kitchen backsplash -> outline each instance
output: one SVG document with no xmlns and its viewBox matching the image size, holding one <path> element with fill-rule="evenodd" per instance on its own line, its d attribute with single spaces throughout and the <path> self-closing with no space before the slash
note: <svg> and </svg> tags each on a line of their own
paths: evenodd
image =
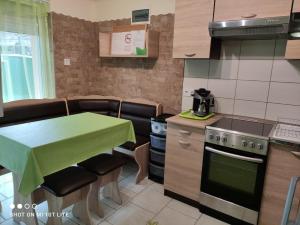
<svg viewBox="0 0 300 225">
<path fill-rule="evenodd" d="M 284 60 L 284 53 L 286 44 L 286 40 L 261 40 L 229 41 L 222 42 L 221 60 L 186 60 L 185 65 L 183 89 L 182 110 L 186 110 L 192 108 L 192 97 L 189 95 L 192 90 L 200 88 L 206 88 L 212 91 L 216 99 L 216 111 L 221 113 L 239 115 L 274 120 L 279 120 L 287 118 L 300 120 L 300 60 Z"/>
</svg>

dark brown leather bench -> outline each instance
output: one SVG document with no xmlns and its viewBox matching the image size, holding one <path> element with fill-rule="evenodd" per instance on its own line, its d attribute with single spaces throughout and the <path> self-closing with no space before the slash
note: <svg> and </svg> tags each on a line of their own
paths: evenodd
<svg viewBox="0 0 300 225">
<path fill-rule="evenodd" d="M 22 100 L 9 102 L 3 104 L 3 108 L 4 116 L 0 118 L 0 127 L 36 121 L 41 120 L 58 117 L 67 115 L 67 111 L 65 99 L 32 99 L 28 100 Z"/>
<path fill-rule="evenodd" d="M 89 96 L 79 96 L 71 97 L 67 99 L 67 103 L 69 112 L 69 114 L 75 114 L 85 112 L 91 112 L 109 116 L 117 117 L 119 116 L 119 112 L 121 99 L 116 97 L 110 96 L 104 96 L 93 95 Z"/>
<path fill-rule="evenodd" d="M 155 117 L 161 114 L 162 110 L 162 105 L 143 99 L 129 99 L 121 102 L 120 117 L 132 121 L 134 127 L 136 138 L 136 143 L 128 142 L 113 150 L 133 157 L 139 166 L 139 170 L 136 179 L 136 183 L 138 183 L 146 177 L 148 173 L 148 167 L 149 147 L 150 143 L 151 121 L 151 117 Z"/>
</svg>

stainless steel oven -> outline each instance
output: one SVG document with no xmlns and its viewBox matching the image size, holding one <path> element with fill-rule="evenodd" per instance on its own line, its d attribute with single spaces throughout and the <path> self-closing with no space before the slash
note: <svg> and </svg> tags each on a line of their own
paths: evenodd
<svg viewBox="0 0 300 225">
<path fill-rule="evenodd" d="M 236 131 L 232 126 L 233 121 L 231 121 L 230 130 L 218 127 L 208 127 L 206 131 L 206 136 L 202 171 L 201 186 L 200 203 L 202 206 L 201 210 L 208 214 L 212 213 L 216 217 L 232 224 L 257 224 L 259 213 L 262 194 L 267 160 L 268 138 L 254 134 L 244 133 L 240 131 Z"/>
</svg>

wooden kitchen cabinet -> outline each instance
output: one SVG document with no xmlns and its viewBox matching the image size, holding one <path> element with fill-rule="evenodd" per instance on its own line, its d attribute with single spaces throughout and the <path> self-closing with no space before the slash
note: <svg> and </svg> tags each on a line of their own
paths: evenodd
<svg viewBox="0 0 300 225">
<path fill-rule="evenodd" d="M 202 168 L 202 164 L 204 143 L 199 141 L 199 140 L 187 137 L 188 138 L 180 137 L 168 132 L 167 137 L 166 153 L 165 166 L 165 175 L 164 188 L 175 193 L 196 201 L 199 201 L 200 189 L 200 181 Z M 185 127 L 181 127 L 181 130 L 184 131 L 190 132 L 189 128 Z"/>
<path fill-rule="evenodd" d="M 300 12 L 300 0 L 294 0 L 293 11 L 294 12 Z"/>
<path fill-rule="evenodd" d="M 209 22 L 212 22 L 213 16 L 214 0 L 176 0 L 175 19 L 174 31 L 173 50 L 173 58 L 209 58 L 210 56 L 211 37 L 210 37 L 208 29 Z"/>
<path fill-rule="evenodd" d="M 171 117 L 167 119 L 167 132 L 166 153 L 165 164 L 164 185 L 164 189 L 194 201 L 199 202 L 201 177 L 204 148 L 205 126 L 210 125 L 220 119 L 220 116 L 216 116 L 204 121 L 198 121 L 182 118 L 178 116 Z"/>
<path fill-rule="evenodd" d="M 280 225 L 290 182 L 291 178 L 294 176 L 300 176 L 300 157 L 292 153 L 293 149 L 290 147 L 285 146 L 276 144 L 271 144 L 270 149 L 266 175 L 263 195 L 259 223 L 261 225 Z M 297 189 L 296 196 L 296 201 L 294 201 L 294 205 L 293 209 L 300 208 L 300 188 Z M 294 210 L 292 213 L 293 214 L 297 213 Z"/>
<path fill-rule="evenodd" d="M 250 18 L 262 18 L 282 16 L 290 16 L 292 5 L 293 0 L 216 0 L 215 3 L 214 21 L 238 20 Z"/>
<path fill-rule="evenodd" d="M 285 59 L 300 59 L 300 40 L 288 40 L 287 42 L 285 55 Z"/>
</svg>

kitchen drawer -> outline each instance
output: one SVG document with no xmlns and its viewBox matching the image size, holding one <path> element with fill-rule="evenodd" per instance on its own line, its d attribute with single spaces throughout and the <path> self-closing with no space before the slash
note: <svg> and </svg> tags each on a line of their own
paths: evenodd
<svg viewBox="0 0 300 225">
<path fill-rule="evenodd" d="M 195 139 L 187 138 L 182 138 L 171 134 L 167 136 L 167 148 L 173 151 L 174 150 L 179 150 L 185 152 L 202 152 L 204 147 L 204 143 L 201 141 Z"/>
<path fill-rule="evenodd" d="M 200 141 L 204 141 L 205 136 L 205 132 L 204 129 L 202 129 L 180 125 L 175 124 L 171 123 L 168 123 L 167 130 L 168 137 L 170 135 L 174 135 L 180 138 L 185 139 L 192 139 Z"/>
</svg>

